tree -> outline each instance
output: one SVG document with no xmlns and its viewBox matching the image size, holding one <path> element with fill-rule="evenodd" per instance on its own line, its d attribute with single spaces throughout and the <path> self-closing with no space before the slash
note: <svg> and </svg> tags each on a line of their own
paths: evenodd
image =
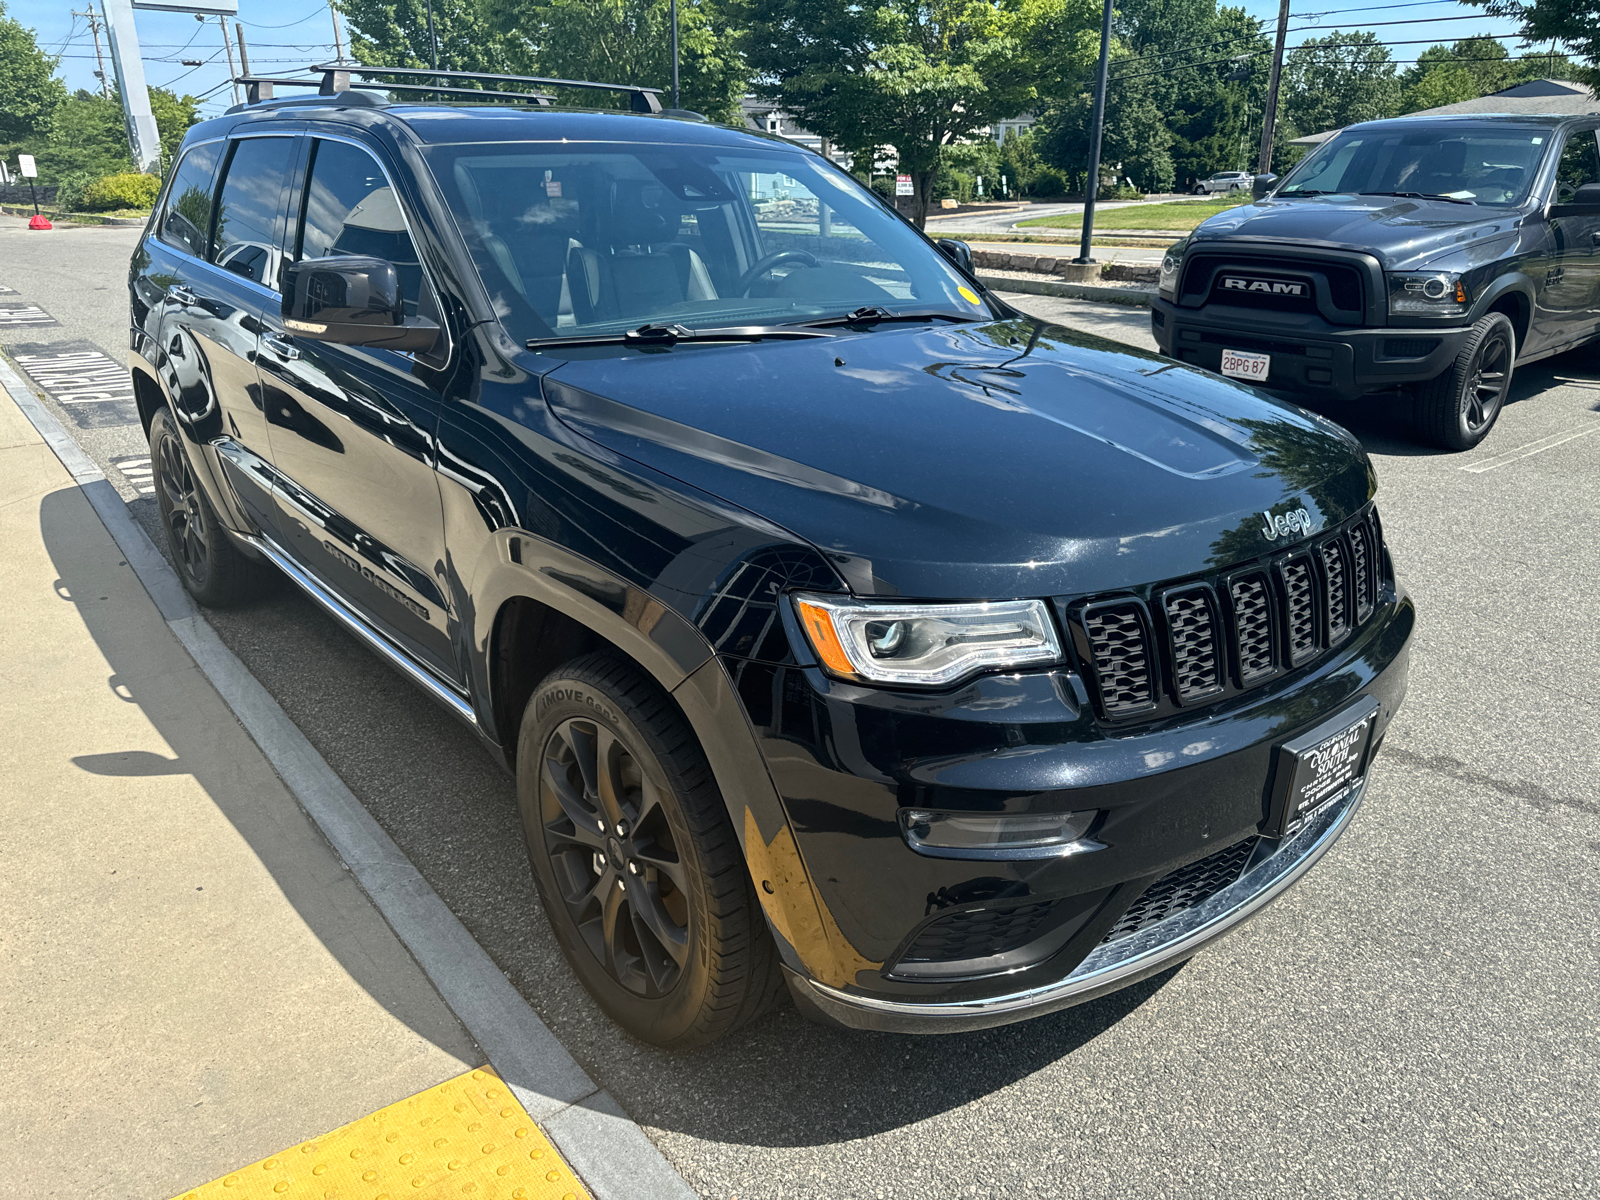
<svg viewBox="0 0 1600 1200">
<path fill-rule="evenodd" d="M 1112 65 L 1119 81 L 1108 86 L 1102 146 L 1102 178 L 1129 178 L 1144 191 L 1167 191 L 1173 187 L 1176 170 L 1171 152 L 1174 136 L 1152 94 L 1151 75 L 1124 67 L 1131 57 L 1120 43 Z M 1089 149 L 1093 83 L 1091 78 L 1075 94 L 1047 107 L 1036 127 L 1037 144 L 1043 158 L 1073 181 L 1084 179 Z"/>
<path fill-rule="evenodd" d="M 1417 63 L 1400 77 L 1405 90 L 1404 111 L 1411 112 L 1477 98 L 1535 79 L 1544 78 L 1566 79 L 1575 77 L 1577 71 L 1564 55 L 1552 54 L 1512 58 L 1505 45 L 1493 38 L 1481 36 L 1458 41 L 1453 46 L 1435 45 L 1420 53 Z"/>
<path fill-rule="evenodd" d="M 1394 116 L 1401 110 L 1401 85 L 1388 50 L 1371 31 L 1355 31 L 1306 40 L 1286 54 L 1282 105 L 1285 117 L 1302 135 L 1340 128 L 1350 124 Z"/>
<path fill-rule="evenodd" d="M 425 68 L 433 65 L 426 0 L 341 0 L 339 7 L 346 18 L 353 57 L 370 66 Z M 474 0 L 432 0 L 433 33 L 438 45 L 438 68 L 448 70 L 508 73 L 505 39 L 493 29 Z"/>
<path fill-rule="evenodd" d="M 55 109 L 67 96 L 65 86 L 54 74 L 60 61 L 39 49 L 34 31 L 8 16 L 5 1 L 0 0 L 0 142 L 23 141 L 43 134 Z"/>
<path fill-rule="evenodd" d="M 81 183 L 101 176 L 133 170 L 121 100 L 115 92 L 109 97 L 81 89 L 58 104 L 51 116 L 42 144 L 35 145 L 41 177 L 56 183 L 71 175 Z M 163 164 L 169 166 L 186 131 L 198 118 L 198 101 L 192 96 L 179 97 L 164 89 L 149 88 L 150 104 L 157 123 Z"/>
<path fill-rule="evenodd" d="M 482 0 L 484 11 L 504 42 L 507 59 L 517 71 L 546 76 L 671 88 L 670 0 Z M 680 0 L 678 7 L 680 54 L 680 104 L 720 122 L 743 124 L 739 101 L 746 87 L 747 71 L 722 12 L 712 0 Z M 562 98 L 588 107 L 606 104 L 603 93 L 586 92 Z"/>
<path fill-rule="evenodd" d="M 900 171 L 913 177 L 913 219 L 923 225 L 944 148 L 1030 109 L 1082 76 L 1094 51 L 1099 8 L 1092 0 L 767 0 L 730 0 L 729 8 L 745 27 L 740 43 L 756 78 L 755 91 L 778 102 L 807 128 L 861 157 L 886 144 L 896 151 Z"/>
<path fill-rule="evenodd" d="M 1519 22 L 1518 37 L 1525 43 L 1563 47 L 1577 56 L 1583 65 L 1573 69 L 1571 75 L 1551 75 L 1549 71 L 1541 71 L 1531 77 L 1578 78 L 1592 85 L 1600 84 L 1600 0 L 1466 0 L 1483 8 L 1491 15 L 1512 18 Z"/>
</svg>

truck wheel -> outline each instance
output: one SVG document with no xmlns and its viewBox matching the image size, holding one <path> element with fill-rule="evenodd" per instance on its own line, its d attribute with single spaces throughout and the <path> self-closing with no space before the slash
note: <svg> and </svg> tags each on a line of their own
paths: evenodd
<svg viewBox="0 0 1600 1200">
<path fill-rule="evenodd" d="M 171 410 L 162 407 L 152 418 L 149 435 L 157 504 L 170 555 L 187 592 L 201 605 L 214 608 L 228 607 L 258 596 L 268 568 L 246 557 L 230 540 L 194 474 Z"/>
<path fill-rule="evenodd" d="M 1416 409 L 1420 431 L 1427 442 L 1455 451 L 1468 450 L 1481 442 L 1496 422 L 1509 390 L 1515 358 L 1515 330 L 1506 314 L 1495 312 L 1478 320 L 1452 365 L 1435 378 L 1417 386 Z"/>
<path fill-rule="evenodd" d="M 549 921 L 570 966 L 603 1010 L 630 1034 L 655 1045 L 679 1050 L 708 1043 L 764 1013 L 782 989 L 778 958 L 723 800 L 695 737 L 665 691 L 628 661 L 610 651 L 582 656 L 557 669 L 536 688 L 522 717 L 517 756 L 518 797 L 533 874 Z"/>
</svg>

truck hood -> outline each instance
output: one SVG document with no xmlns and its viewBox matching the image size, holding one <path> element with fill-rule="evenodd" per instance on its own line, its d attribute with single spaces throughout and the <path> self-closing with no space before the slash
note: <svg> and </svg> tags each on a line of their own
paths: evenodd
<svg viewBox="0 0 1600 1200">
<path fill-rule="evenodd" d="M 1266 199 L 1218 214 L 1199 225 L 1192 236 L 1193 245 L 1218 239 L 1265 239 L 1372 253 L 1387 270 L 1429 268 L 1464 270 L 1503 253 L 1524 215 L 1521 210 L 1387 197 L 1341 194 L 1289 200 Z"/>
<path fill-rule="evenodd" d="M 1350 434 L 1311 413 L 1194 368 L 1074 331 L 1024 318 L 940 328 L 903 328 L 811 340 L 603 354 L 567 362 L 543 376 L 544 395 L 560 421 L 604 446 L 779 524 L 827 553 L 856 593 L 957 599 L 1037 596 L 1111 590 L 1212 570 L 1285 546 L 1266 536 L 1264 515 L 1306 509 L 1314 531 L 1358 512 L 1376 487 L 1365 452 Z"/>
</svg>

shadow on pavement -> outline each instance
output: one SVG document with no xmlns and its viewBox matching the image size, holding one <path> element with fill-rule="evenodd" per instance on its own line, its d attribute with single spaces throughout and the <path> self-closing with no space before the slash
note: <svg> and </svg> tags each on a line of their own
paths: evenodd
<svg viewBox="0 0 1600 1200">
<path fill-rule="evenodd" d="M 378 1004 L 424 1039 L 460 1058 L 478 1053 L 373 908 L 360 904 L 355 884 L 277 780 L 256 747 L 174 641 L 170 652 L 149 637 L 160 616 L 130 619 L 126 605 L 107 603 L 108 565 L 85 552 L 84 519 L 97 520 L 76 487 L 44 495 L 39 506 L 40 533 L 58 576 L 53 586 L 60 597 L 71 602 L 112 672 L 105 684 L 121 702 L 137 705 L 172 751 L 172 758 L 146 750 L 81 754 L 70 760 L 83 771 L 102 776 L 143 777 L 190 774 L 249 846 L 299 917 L 352 979 Z M 218 966 L 249 952 L 249 930 L 241 930 L 238 943 L 216 949 Z M 218 712 L 207 711 L 202 704 L 215 703 Z M 206 699 L 197 705 L 197 687 Z"/>
</svg>

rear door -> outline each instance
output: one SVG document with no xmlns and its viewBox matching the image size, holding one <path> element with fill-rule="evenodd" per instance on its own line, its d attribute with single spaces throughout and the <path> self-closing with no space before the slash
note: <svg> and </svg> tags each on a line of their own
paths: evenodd
<svg viewBox="0 0 1600 1200">
<path fill-rule="evenodd" d="M 226 497 L 236 505 L 234 520 L 249 529 L 270 533 L 274 526 L 266 426 L 255 364 L 265 310 L 277 307 L 275 247 L 282 241 L 284 197 L 295 142 L 290 134 L 258 134 L 194 148 L 184 157 L 163 214 L 159 242 L 173 252 L 161 277 L 167 286 L 159 337 L 164 351 L 163 367 L 178 419 L 215 455 Z"/>
<path fill-rule="evenodd" d="M 434 472 L 436 431 L 451 347 L 447 333 L 428 356 L 332 344 L 292 335 L 275 309 L 267 315 L 259 364 L 278 491 L 278 522 L 288 551 L 333 593 L 344 598 L 396 644 L 449 681 L 460 680 L 460 666 L 452 644 L 454 623 L 448 606 L 440 495 Z M 443 324 L 435 294 L 419 260 L 397 191 L 373 150 L 351 138 L 309 136 L 283 249 L 289 261 L 351 254 L 376 255 L 398 266 L 408 316 L 420 312 Z"/>
</svg>

